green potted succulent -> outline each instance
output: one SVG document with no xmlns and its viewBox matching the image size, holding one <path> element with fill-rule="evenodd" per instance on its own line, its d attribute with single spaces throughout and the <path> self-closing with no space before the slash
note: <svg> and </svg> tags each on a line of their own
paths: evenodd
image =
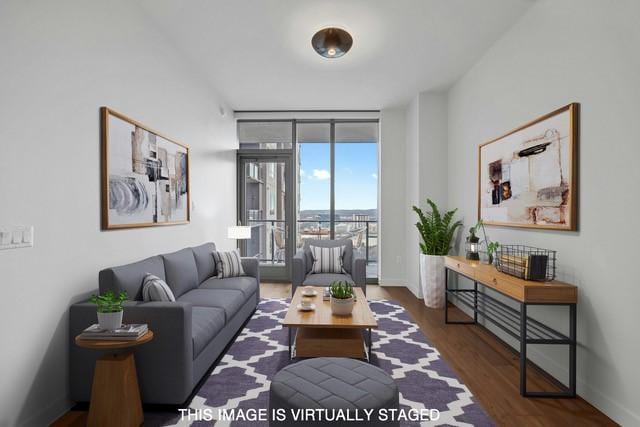
<svg viewBox="0 0 640 427">
<path fill-rule="evenodd" d="M 123 314 L 123 304 L 127 299 L 128 297 L 126 292 L 121 292 L 117 295 L 112 291 L 108 291 L 100 295 L 93 295 L 89 301 L 97 306 L 97 315 L 100 328 L 107 330 L 114 330 L 120 328 L 122 324 Z"/>
<path fill-rule="evenodd" d="M 444 297 L 445 279 L 444 256 L 449 253 L 457 229 L 462 225 L 462 221 L 454 221 L 455 209 L 441 214 L 436 204 L 428 198 L 426 203 L 432 208 L 430 212 L 426 212 L 414 205 L 413 210 L 418 216 L 419 221 L 415 224 L 421 237 L 420 248 L 420 281 L 425 305 L 432 308 L 443 308 L 445 301 Z"/>
<path fill-rule="evenodd" d="M 352 313 L 354 302 L 354 293 L 352 285 L 350 283 L 343 281 L 335 281 L 330 284 L 330 301 L 332 313 L 336 315 L 348 315 Z"/>
</svg>

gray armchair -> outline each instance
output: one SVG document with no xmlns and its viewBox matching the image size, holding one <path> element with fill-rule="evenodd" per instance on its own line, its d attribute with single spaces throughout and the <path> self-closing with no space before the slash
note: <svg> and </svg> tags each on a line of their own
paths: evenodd
<svg viewBox="0 0 640 427">
<path fill-rule="evenodd" d="M 352 240 L 348 239 L 340 240 L 314 240 L 310 239 L 305 241 L 302 249 L 297 252 L 293 258 L 292 291 L 293 296 L 298 286 L 306 285 L 313 286 L 329 286 L 331 282 L 338 280 L 347 281 L 362 288 L 366 296 L 366 259 L 358 253 L 354 252 Z M 310 274 L 313 264 L 313 257 L 309 248 L 309 245 L 327 247 L 345 246 L 343 257 L 343 262 L 344 274 Z"/>
</svg>

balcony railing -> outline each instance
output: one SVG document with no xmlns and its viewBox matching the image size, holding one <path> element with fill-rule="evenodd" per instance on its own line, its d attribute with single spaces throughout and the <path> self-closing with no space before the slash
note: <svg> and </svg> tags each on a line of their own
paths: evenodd
<svg viewBox="0 0 640 427">
<path fill-rule="evenodd" d="M 245 245 L 246 256 L 255 256 L 263 263 L 276 265 L 285 263 L 286 241 L 285 220 L 248 220 L 249 225 L 265 225 L 264 229 L 257 232 Z M 377 220 L 335 220 L 335 239 L 352 239 L 354 246 L 354 251 L 364 253 L 367 265 L 377 264 L 377 243 L 378 237 Z M 312 220 L 304 219 L 297 221 L 297 233 L 296 250 L 301 248 L 305 239 L 330 239 L 330 221 L 324 220 Z"/>
</svg>

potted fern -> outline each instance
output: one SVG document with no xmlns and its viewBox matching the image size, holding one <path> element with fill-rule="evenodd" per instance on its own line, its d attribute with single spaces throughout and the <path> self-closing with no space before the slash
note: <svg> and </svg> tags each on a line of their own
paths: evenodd
<svg viewBox="0 0 640 427">
<path fill-rule="evenodd" d="M 113 331 L 121 327 L 123 316 L 123 304 L 127 299 L 127 292 L 120 292 L 117 296 L 113 291 L 108 291 L 100 295 L 93 295 L 89 301 L 97 305 L 97 312 L 98 322 L 101 329 L 109 330 Z"/>
<path fill-rule="evenodd" d="M 436 204 L 428 198 L 426 203 L 431 207 L 431 212 L 425 212 L 416 206 L 412 206 L 419 219 L 416 226 L 420 234 L 420 278 L 424 301 L 425 305 L 432 308 L 444 308 L 445 299 L 444 256 L 449 253 L 456 230 L 463 224 L 460 220 L 454 222 L 454 216 L 457 209 L 441 214 Z"/>
<path fill-rule="evenodd" d="M 336 315 L 348 315 L 352 313 L 354 302 L 354 293 L 352 285 L 350 283 L 342 281 L 335 281 L 330 284 L 330 302 L 332 313 Z"/>
</svg>

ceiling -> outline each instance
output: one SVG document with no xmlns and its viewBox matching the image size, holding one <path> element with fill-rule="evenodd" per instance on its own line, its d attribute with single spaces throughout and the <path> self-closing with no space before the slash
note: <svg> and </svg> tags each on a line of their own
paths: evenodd
<svg viewBox="0 0 640 427">
<path fill-rule="evenodd" d="M 188 63 L 209 82 L 234 110 L 331 109 L 377 109 L 406 105 L 419 91 L 444 89 L 461 77 L 481 56 L 532 4 L 532 0 L 223 0 L 140 0 L 143 11 L 184 55 Z M 351 51 L 340 59 L 325 59 L 312 50 L 310 40 L 315 31 L 326 26 L 338 26 L 349 31 L 355 40 Z"/>
</svg>

